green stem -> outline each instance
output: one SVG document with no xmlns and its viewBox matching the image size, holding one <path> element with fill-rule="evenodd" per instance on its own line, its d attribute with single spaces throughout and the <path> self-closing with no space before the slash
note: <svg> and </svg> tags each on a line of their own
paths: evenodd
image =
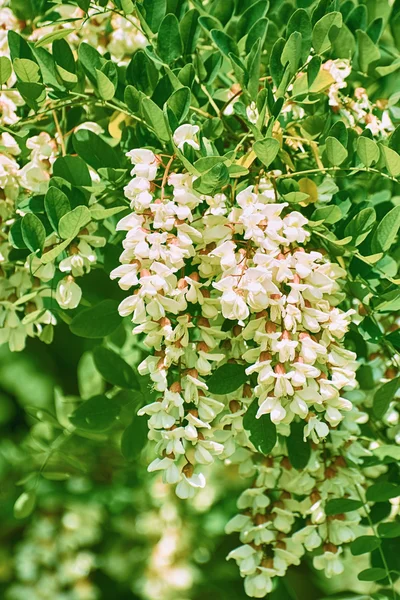
<svg viewBox="0 0 400 600">
<path fill-rule="evenodd" d="M 394 584 L 388 564 L 384 553 L 382 549 L 381 545 L 379 545 L 378 550 L 381 557 L 382 563 L 386 571 L 389 582 L 391 587 L 393 598 L 395 600 L 397 596 L 395 589 Z M 355 488 L 358 496 L 362 504 L 366 514 L 366 517 L 370 526 L 375 537 L 380 538 L 376 531 L 375 526 L 371 519 L 369 512 L 369 508 L 365 502 L 359 488 L 358 484 L 356 484 Z"/>
</svg>

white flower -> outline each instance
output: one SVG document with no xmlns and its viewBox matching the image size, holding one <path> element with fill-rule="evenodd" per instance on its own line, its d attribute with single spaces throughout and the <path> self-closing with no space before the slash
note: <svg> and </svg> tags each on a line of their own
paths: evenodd
<svg viewBox="0 0 400 600">
<path fill-rule="evenodd" d="M 68 309 L 72 309 L 76 308 L 79 304 L 81 299 L 82 293 L 81 289 L 78 284 L 76 284 L 73 278 L 70 276 L 64 278 L 58 282 L 57 288 L 55 297 L 57 301 L 61 308 Z"/>
<path fill-rule="evenodd" d="M 340 558 L 340 554 L 342 553 L 342 549 L 340 548 L 334 552 L 330 551 L 325 551 L 322 555 L 314 556 L 313 563 L 314 567 L 318 570 L 324 570 L 326 577 L 330 578 L 336 575 L 343 573 L 344 567 L 342 560 Z"/>
<path fill-rule="evenodd" d="M 187 124 L 183 124 L 176 129 L 173 136 L 174 145 L 175 144 L 181 151 L 186 143 L 196 150 L 200 150 L 200 146 L 196 140 L 195 136 L 199 131 L 199 126 Z"/>
<path fill-rule="evenodd" d="M 206 483 L 204 475 L 201 473 L 197 474 L 193 474 L 190 478 L 183 474 L 183 478 L 178 484 L 176 488 L 176 494 L 179 498 L 184 499 L 192 498 L 195 494 L 196 488 L 204 488 Z"/>
</svg>

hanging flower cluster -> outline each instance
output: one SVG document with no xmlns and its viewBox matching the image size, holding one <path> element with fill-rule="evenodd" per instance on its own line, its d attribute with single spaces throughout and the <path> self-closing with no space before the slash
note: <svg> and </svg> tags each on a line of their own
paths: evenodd
<svg viewBox="0 0 400 600">
<path fill-rule="evenodd" d="M 307 221 L 299 212 L 288 210 L 288 203 L 278 203 L 265 182 L 259 189 L 251 185 L 230 197 L 223 193 L 210 196 L 196 191 L 195 177 L 187 173 L 172 172 L 174 157 L 165 165 L 150 149 L 137 149 L 127 153 L 133 164 L 133 178 L 124 190 L 134 212 L 120 220 L 117 229 L 127 231 L 120 265 L 111 274 L 124 290 L 135 289 L 120 305 L 120 315 L 132 315 L 135 333 L 145 333 L 145 345 L 154 350 L 139 367 L 140 372 L 149 374 L 160 396 L 157 401 L 142 408 L 140 413 L 149 415 L 150 438 L 155 441 L 159 457 L 150 465 L 149 470 L 164 470 L 166 481 L 177 484 L 177 494 L 182 497 L 192 497 L 196 488 L 206 485 L 202 466 L 212 462 L 215 456 L 227 457 L 234 449 L 232 430 L 242 430 L 242 416 L 254 396 L 259 404 L 257 419 L 268 413 L 273 423 L 286 427 L 297 417 L 305 420 L 304 436 L 318 442 L 329 434 L 329 426 L 337 427 L 352 404 L 341 396 L 341 389 L 355 387 L 355 355 L 341 345 L 352 311 L 345 313 L 336 307 L 342 268 L 326 260 L 319 252 L 306 250 L 303 245 L 308 240 Z M 245 399 L 215 397 L 208 389 L 207 376 L 228 361 L 246 365 L 247 377 L 256 377 L 255 386 L 245 385 Z M 174 134 L 176 146 L 198 148 L 197 127 L 183 124 Z"/>
</svg>

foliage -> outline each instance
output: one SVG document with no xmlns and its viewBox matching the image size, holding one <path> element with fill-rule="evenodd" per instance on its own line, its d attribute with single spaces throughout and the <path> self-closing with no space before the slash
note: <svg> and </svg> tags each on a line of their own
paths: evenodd
<svg viewBox="0 0 400 600">
<path fill-rule="evenodd" d="M 117 0 L 113 2 L 13 0 L 0 8 L 0 269 L 1 376 L 5 410 L 0 417 L 8 435 L 0 448 L 8 527 L 21 541 L 14 551 L 16 575 L 3 574 L 5 598 L 109 598 L 117 581 L 121 597 L 160 598 L 240 597 L 235 570 L 220 559 L 226 553 L 237 562 L 249 597 L 318 597 L 337 592 L 395 599 L 400 574 L 398 504 L 399 490 L 399 363 L 400 95 L 398 91 L 400 3 L 386 0 Z M 223 529 L 239 534 L 240 545 L 223 537 Z M 45 552 L 56 535 L 61 540 L 50 556 Z M 26 556 L 32 546 L 42 548 L 32 560 Z M 302 578 L 311 574 L 313 583 L 305 590 Z"/>
</svg>

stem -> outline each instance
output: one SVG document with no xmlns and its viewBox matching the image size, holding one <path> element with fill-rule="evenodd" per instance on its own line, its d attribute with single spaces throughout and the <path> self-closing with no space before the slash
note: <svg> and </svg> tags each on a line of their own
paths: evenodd
<svg viewBox="0 0 400 600">
<path fill-rule="evenodd" d="M 387 563 L 386 558 L 382 549 L 381 544 L 378 548 L 381 557 L 382 563 L 387 573 L 387 575 L 392 591 L 393 599 L 397 599 L 397 595 L 395 590 L 393 581 L 390 570 Z M 364 510 L 365 508 L 366 517 L 374 535 L 376 538 L 380 539 L 378 534 L 372 521 L 369 513 L 368 508 L 359 489 L 358 483 L 357 485 L 356 483 L 355 488 L 358 496 L 363 505 Z"/>
<path fill-rule="evenodd" d="M 60 125 L 55 109 L 54 111 L 53 109 L 52 113 L 57 132 L 59 139 L 59 144 L 61 148 L 62 153 L 62 157 L 66 155 L 66 151 L 65 144 L 62 131 Z"/>
<path fill-rule="evenodd" d="M 164 192 L 168 177 L 170 168 L 175 158 L 175 155 L 173 155 L 168 162 L 165 169 L 161 185 L 161 201 L 163 201 L 164 197 Z"/>
<path fill-rule="evenodd" d="M 377 169 L 371 168 L 358 168 L 360 167 L 343 168 L 336 166 L 331 167 L 324 167 L 324 169 L 317 168 L 283 174 L 276 177 L 276 179 L 281 179 L 290 178 L 296 176 L 300 176 L 310 174 L 323 174 L 328 171 L 335 171 L 360 172 L 372 172 L 397 183 L 399 183 L 400 181 L 396 178 L 381 172 Z"/>
</svg>

